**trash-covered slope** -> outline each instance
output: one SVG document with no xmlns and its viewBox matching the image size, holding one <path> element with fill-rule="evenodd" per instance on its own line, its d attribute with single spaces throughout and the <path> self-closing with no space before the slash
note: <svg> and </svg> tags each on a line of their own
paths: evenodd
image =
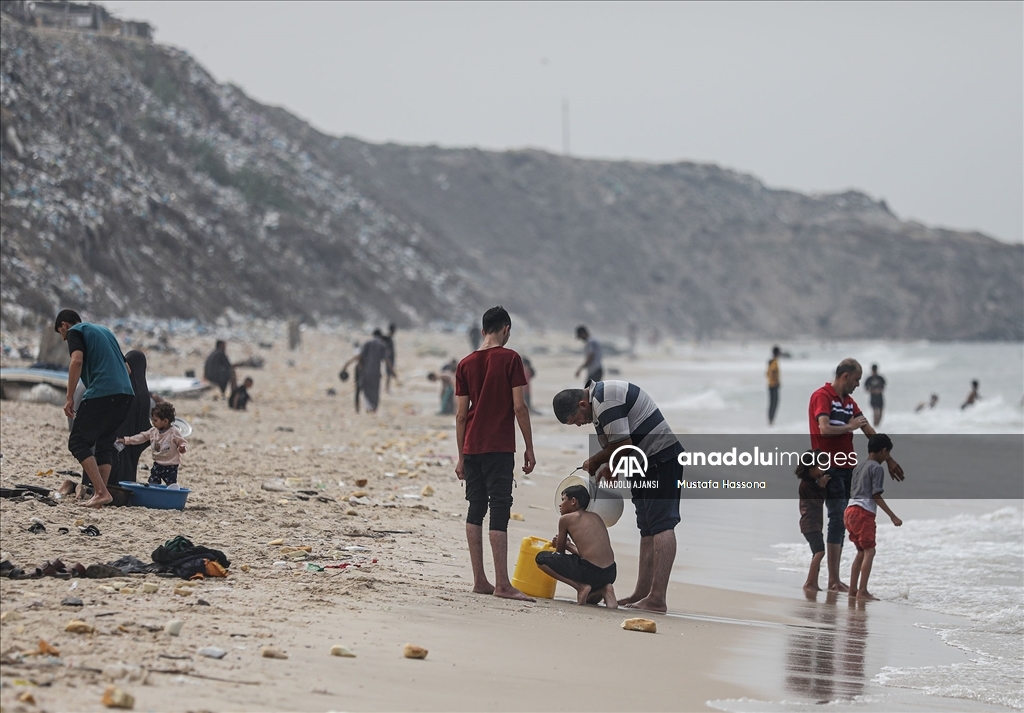
<svg viewBox="0 0 1024 713">
<path fill-rule="evenodd" d="M 57 306 L 78 306 L 93 313 L 212 318 L 229 308 L 246 315 L 334 315 L 349 319 L 390 318 L 403 322 L 458 318 L 475 296 L 443 262 L 444 243 L 420 227 L 408 223 L 361 193 L 349 177 L 334 170 L 264 118 L 268 110 L 231 86 L 219 85 L 184 52 L 139 41 L 63 31 L 30 29 L 4 17 L 2 27 L 0 95 L 3 109 L 2 198 L 2 299 L 8 317 L 24 312 L 48 314 Z"/>
</svg>

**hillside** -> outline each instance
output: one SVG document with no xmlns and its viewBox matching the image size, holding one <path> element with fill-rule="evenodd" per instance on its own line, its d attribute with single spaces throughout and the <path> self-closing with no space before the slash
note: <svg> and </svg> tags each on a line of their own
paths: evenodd
<svg viewBox="0 0 1024 713">
<path fill-rule="evenodd" d="M 234 86 L 217 84 L 187 53 L 130 39 L 27 28 L 4 18 L 0 48 L 0 101 L 3 106 L 1 295 L 6 320 L 53 312 L 57 305 L 77 305 L 99 316 L 127 313 L 212 320 L 229 308 L 244 315 L 394 319 L 401 324 L 465 321 L 491 304 L 502 303 L 535 325 L 562 328 L 584 321 L 600 324 L 603 333 L 623 333 L 628 322 L 689 336 L 786 337 L 796 335 L 954 339 L 1024 339 L 1024 247 L 1006 245 L 979 234 L 934 229 L 899 220 L 887 207 L 857 192 L 814 197 L 767 188 L 756 179 L 713 166 L 581 160 L 531 150 L 503 152 L 380 145 L 324 135 L 283 109 L 259 105 Z"/>
</svg>

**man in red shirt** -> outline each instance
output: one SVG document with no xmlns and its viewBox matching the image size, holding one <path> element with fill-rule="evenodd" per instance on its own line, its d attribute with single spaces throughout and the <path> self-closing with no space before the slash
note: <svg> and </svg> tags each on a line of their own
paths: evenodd
<svg viewBox="0 0 1024 713">
<path fill-rule="evenodd" d="M 511 585 L 507 567 L 507 528 L 511 512 L 515 446 L 515 420 L 519 425 L 525 444 L 523 472 L 529 474 L 535 467 L 531 425 L 524 394 L 527 381 L 521 358 L 517 353 L 504 347 L 510 337 L 511 321 L 506 310 L 499 306 L 487 310 L 482 319 L 483 341 L 480 348 L 461 360 L 456 370 L 456 421 L 459 458 L 456 468 L 456 476 L 465 482 L 466 498 L 469 502 L 466 531 L 474 579 L 473 591 L 507 598 L 534 601 Z M 483 563 L 482 524 L 489 507 L 489 535 L 495 570 L 495 585 L 488 583 Z"/>
<path fill-rule="evenodd" d="M 815 391 L 810 398 L 808 412 L 811 447 L 829 454 L 830 467 L 827 472 L 831 476 L 826 487 L 826 505 L 828 516 L 826 543 L 829 591 L 848 591 L 848 587 L 839 580 L 839 565 L 846 530 L 843 518 L 850 496 L 852 472 L 858 461 L 853 442 L 853 432 L 859 429 L 870 438 L 875 431 L 850 395 L 859 386 L 863 369 L 856 360 L 849 358 L 840 362 L 836 369 L 834 380 Z M 891 456 L 886 461 L 892 478 L 900 482 L 904 479 L 903 469 Z"/>
</svg>

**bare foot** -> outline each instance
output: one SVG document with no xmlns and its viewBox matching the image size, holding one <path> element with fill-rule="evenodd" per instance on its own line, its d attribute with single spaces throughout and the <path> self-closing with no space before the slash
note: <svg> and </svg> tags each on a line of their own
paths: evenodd
<svg viewBox="0 0 1024 713">
<path fill-rule="evenodd" d="M 843 582 L 840 581 L 836 583 L 830 582 L 828 587 L 829 591 L 844 592 L 849 592 L 849 587 Z"/>
<path fill-rule="evenodd" d="M 65 479 L 60 486 L 57 491 L 62 495 L 70 495 L 75 493 L 76 487 L 76 483 L 73 481 Z"/>
<path fill-rule="evenodd" d="M 616 609 L 618 606 L 612 585 L 609 584 L 602 590 L 605 604 L 608 609 Z"/>
<path fill-rule="evenodd" d="M 652 600 L 649 596 L 639 601 L 625 606 L 625 608 L 642 610 L 657 613 L 663 613 L 667 612 L 667 604 L 662 601 L 660 602 Z"/>
<path fill-rule="evenodd" d="M 816 592 L 821 591 L 819 586 L 816 584 L 813 585 L 804 583 L 803 588 L 804 592 Z"/>
<path fill-rule="evenodd" d="M 617 600 L 618 605 L 623 606 L 628 606 L 633 604 L 639 601 L 644 598 L 644 595 L 640 595 L 635 593 L 628 597 Z"/>
<path fill-rule="evenodd" d="M 856 599 L 861 600 L 871 600 L 876 601 L 879 599 L 865 590 L 859 590 L 856 594 Z"/>
<path fill-rule="evenodd" d="M 535 602 L 536 600 L 524 594 L 513 587 L 509 586 L 506 588 L 495 588 L 493 594 L 497 597 L 531 602 Z"/>
<path fill-rule="evenodd" d="M 485 580 L 485 581 L 479 584 L 475 584 L 472 590 L 475 593 L 490 595 L 493 594 L 495 589 L 494 586 Z"/>
<path fill-rule="evenodd" d="M 584 605 L 588 603 L 588 598 L 590 597 L 592 588 L 588 585 L 584 584 L 581 588 L 577 590 L 577 603 L 580 605 Z"/>
<path fill-rule="evenodd" d="M 85 507 L 97 509 L 112 502 L 112 497 L 108 492 L 105 497 L 99 495 L 95 495 L 83 504 Z"/>
</svg>

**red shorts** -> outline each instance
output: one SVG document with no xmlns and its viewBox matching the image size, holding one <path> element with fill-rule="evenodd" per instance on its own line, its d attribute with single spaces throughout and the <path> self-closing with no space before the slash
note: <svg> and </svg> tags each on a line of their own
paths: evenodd
<svg viewBox="0 0 1024 713">
<path fill-rule="evenodd" d="M 874 548 L 876 544 L 876 515 L 857 505 L 847 507 L 844 513 L 844 524 L 849 534 L 849 538 L 859 552 Z"/>
</svg>

